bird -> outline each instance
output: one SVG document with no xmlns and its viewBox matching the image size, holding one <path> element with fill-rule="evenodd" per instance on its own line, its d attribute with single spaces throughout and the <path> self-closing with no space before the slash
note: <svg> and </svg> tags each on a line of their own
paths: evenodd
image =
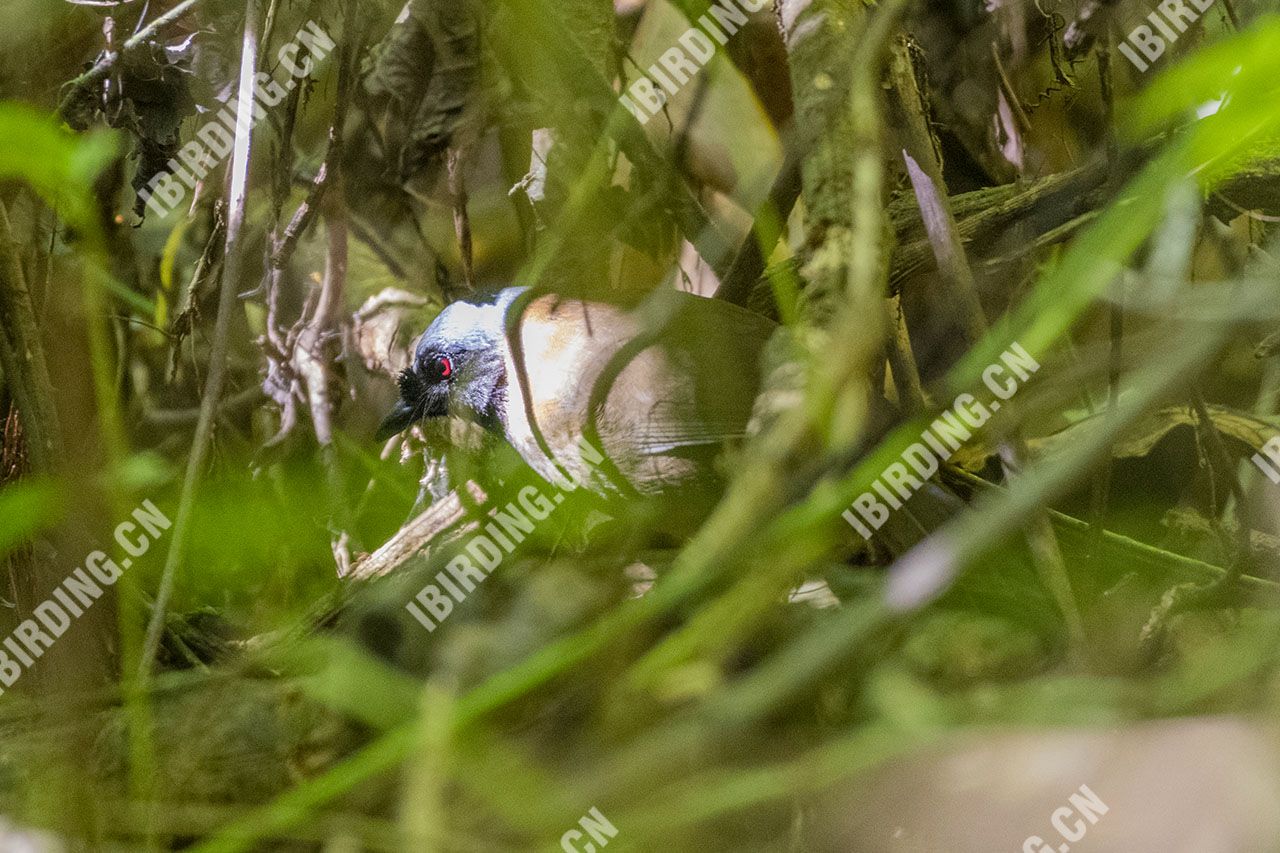
<svg viewBox="0 0 1280 853">
<path fill-rule="evenodd" d="M 761 381 L 762 352 L 779 327 L 767 318 L 733 304 L 672 289 L 651 300 L 632 304 L 571 297 L 515 286 L 447 304 L 419 339 L 409 366 L 398 377 L 400 397 L 377 431 L 382 441 L 421 421 L 444 417 L 462 417 L 501 437 L 544 479 L 612 498 L 709 495 L 722 478 L 716 463 L 726 446 L 744 438 Z"/>
<path fill-rule="evenodd" d="M 770 319 L 732 303 L 672 289 L 635 304 L 578 298 L 516 286 L 449 303 L 417 341 L 410 364 L 398 377 L 400 397 L 378 429 L 378 440 L 386 440 L 421 421 L 451 417 L 470 421 L 506 443 L 544 480 L 571 491 L 581 488 L 607 505 L 625 501 L 634 522 L 647 518 L 661 534 L 678 540 L 693 533 L 718 502 L 725 480 L 724 450 L 743 441 L 768 412 L 755 412 L 770 342 L 784 330 Z M 892 554 L 902 554 L 958 512 L 964 503 L 942 484 L 930 481 L 890 517 L 874 538 Z M 898 418 L 897 409 L 875 396 L 865 449 Z"/>
</svg>

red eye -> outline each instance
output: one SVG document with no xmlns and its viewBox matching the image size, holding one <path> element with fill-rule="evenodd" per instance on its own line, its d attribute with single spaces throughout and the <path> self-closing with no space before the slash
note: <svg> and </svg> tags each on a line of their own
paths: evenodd
<svg viewBox="0 0 1280 853">
<path fill-rule="evenodd" d="M 438 356 L 435 364 L 438 375 L 442 378 L 449 378 L 453 372 L 453 365 L 451 359 L 446 356 Z"/>
</svg>

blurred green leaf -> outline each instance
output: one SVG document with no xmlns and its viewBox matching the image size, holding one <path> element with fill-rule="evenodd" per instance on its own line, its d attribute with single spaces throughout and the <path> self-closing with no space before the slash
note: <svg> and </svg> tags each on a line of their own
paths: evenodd
<svg viewBox="0 0 1280 853">
<path fill-rule="evenodd" d="M 56 521 L 62 510 L 61 495 L 53 483 L 47 480 L 14 482 L 0 490 L 0 518 L 3 522 L 0 526 L 0 553 L 7 552 L 36 533 L 47 528 Z"/>
<path fill-rule="evenodd" d="M 1141 140 L 1165 128 L 1169 123 L 1187 118 L 1192 111 L 1225 97 L 1254 99 L 1261 94 L 1273 99 L 1278 85 L 1277 72 L 1280 67 L 1280 17 L 1264 18 L 1247 31 L 1204 48 L 1162 74 L 1119 114 L 1127 118 L 1120 128 L 1133 140 Z"/>
<path fill-rule="evenodd" d="M 115 134 L 98 133 L 76 136 L 58 128 L 50 117 L 26 105 L 0 101 L 0 178 L 18 178 L 26 181 L 73 226 L 83 230 L 94 230 L 95 226 L 92 186 L 98 174 L 115 155 L 117 146 Z"/>
<path fill-rule="evenodd" d="M 178 470 L 171 461 L 153 452 L 134 453 L 124 460 L 118 468 L 111 476 L 110 486 L 127 493 L 146 492 L 159 489 L 175 481 L 178 475 Z"/>
</svg>

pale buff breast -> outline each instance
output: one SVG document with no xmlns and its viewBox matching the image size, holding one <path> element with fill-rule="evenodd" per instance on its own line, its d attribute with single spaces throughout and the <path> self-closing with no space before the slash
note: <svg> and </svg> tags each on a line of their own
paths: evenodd
<svg viewBox="0 0 1280 853">
<path fill-rule="evenodd" d="M 597 491 L 612 491 L 616 485 L 609 482 L 609 468 L 593 464 L 591 448 L 584 451 L 580 444 L 593 402 L 598 404 L 596 425 L 600 447 L 622 478 L 642 491 L 654 491 L 688 478 L 694 473 L 689 462 L 632 452 L 636 442 L 629 439 L 644 431 L 646 419 L 669 404 L 674 374 L 661 348 L 653 347 L 629 354 L 603 397 L 596 389 L 610 360 L 638 334 L 637 322 L 621 308 L 546 295 L 532 302 L 522 316 L 520 342 L 524 355 L 524 372 L 520 371 L 509 346 L 506 355 L 508 407 L 507 439 L 536 472 L 554 483 L 565 480 L 535 437 L 529 418 L 532 413 L 548 449 L 568 477 L 590 485 Z"/>
</svg>

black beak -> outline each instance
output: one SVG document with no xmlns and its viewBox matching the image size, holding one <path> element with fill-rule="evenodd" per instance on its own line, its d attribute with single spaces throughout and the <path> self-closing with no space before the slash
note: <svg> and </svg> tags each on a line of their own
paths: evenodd
<svg viewBox="0 0 1280 853">
<path fill-rule="evenodd" d="M 376 440 L 381 442 L 387 440 L 406 429 L 419 419 L 417 410 L 403 399 L 398 399 L 392 410 L 383 420 L 378 428 L 376 435 Z"/>
</svg>

